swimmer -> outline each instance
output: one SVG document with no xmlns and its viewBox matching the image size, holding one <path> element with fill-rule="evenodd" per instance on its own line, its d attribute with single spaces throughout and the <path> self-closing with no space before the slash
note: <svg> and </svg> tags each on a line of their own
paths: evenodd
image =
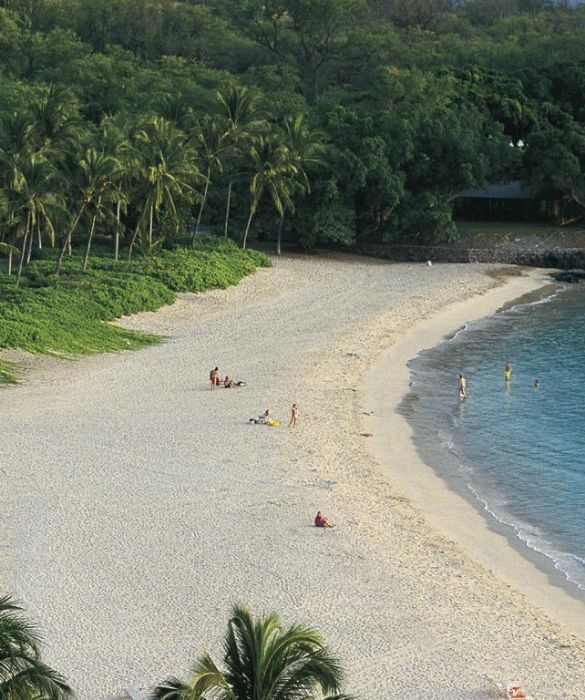
<svg viewBox="0 0 585 700">
<path fill-rule="evenodd" d="M 506 364 L 504 370 L 505 380 L 506 382 L 510 382 L 512 370 L 512 366 L 510 362 L 506 362 Z"/>
<path fill-rule="evenodd" d="M 460 373 L 458 382 L 459 394 L 460 399 L 463 400 L 467 398 L 466 391 L 466 381 L 465 377 L 461 374 Z"/>
<path fill-rule="evenodd" d="M 534 382 L 534 388 L 538 388 L 540 387 L 540 383 L 538 379 L 535 379 Z"/>
</svg>

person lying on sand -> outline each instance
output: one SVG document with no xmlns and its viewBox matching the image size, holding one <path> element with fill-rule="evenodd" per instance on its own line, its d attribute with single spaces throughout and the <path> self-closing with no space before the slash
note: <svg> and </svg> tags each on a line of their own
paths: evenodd
<svg viewBox="0 0 585 700">
<path fill-rule="evenodd" d="M 249 421 L 255 424 L 268 424 L 272 419 L 271 414 L 271 410 L 269 409 L 265 409 L 267 410 L 256 419 L 252 418 Z"/>
<path fill-rule="evenodd" d="M 250 419 L 250 422 L 257 425 L 265 425 L 273 427 L 277 427 L 281 425 L 280 421 L 272 417 L 270 409 L 267 409 L 265 413 L 261 415 L 258 419 Z"/>
<path fill-rule="evenodd" d="M 231 379 L 226 375 L 225 379 L 223 381 L 223 386 L 226 388 L 238 388 L 244 386 L 248 385 L 247 384 L 246 382 L 242 380 L 238 381 Z"/>
<path fill-rule="evenodd" d="M 328 528 L 334 527 L 329 522 L 327 518 L 323 515 L 322 515 L 321 511 L 318 511 L 315 517 L 314 521 L 315 527 Z"/>
</svg>

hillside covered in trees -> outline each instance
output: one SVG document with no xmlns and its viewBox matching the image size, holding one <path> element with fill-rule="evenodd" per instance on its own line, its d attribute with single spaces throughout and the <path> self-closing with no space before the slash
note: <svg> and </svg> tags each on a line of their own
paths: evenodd
<svg viewBox="0 0 585 700">
<path fill-rule="evenodd" d="M 585 5 L 549 0 L 53 0 L 1 0 L 0 5 L 0 241 L 0 253 L 22 265 L 52 244 L 60 261 L 71 249 L 84 251 L 87 266 L 93 239 L 110 243 L 115 257 L 152 252 L 170 240 L 187 240 L 202 222 L 242 243 L 247 235 L 276 237 L 279 232 L 308 248 L 318 243 L 449 241 L 456 233 L 452 221 L 452 199 L 463 190 L 507 179 L 521 179 L 534 194 L 568 197 L 585 204 Z"/>
</svg>

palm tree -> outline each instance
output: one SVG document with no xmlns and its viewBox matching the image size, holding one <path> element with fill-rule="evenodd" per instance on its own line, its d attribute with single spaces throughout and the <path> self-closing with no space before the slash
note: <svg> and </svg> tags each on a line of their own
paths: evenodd
<svg viewBox="0 0 585 700">
<path fill-rule="evenodd" d="M 154 700 L 348 700 L 348 696 L 339 694 L 342 678 L 342 672 L 338 663 L 329 653 L 321 636 L 312 629 L 299 625 L 284 628 L 278 617 L 274 614 L 255 620 L 247 609 L 235 605 L 224 642 L 224 669 L 219 668 L 207 653 L 203 653 L 193 664 L 191 677 L 185 681 L 175 678 L 171 678 L 156 688 L 152 696 Z"/>
<path fill-rule="evenodd" d="M 1 122 L 0 127 L 0 161 L 3 167 L 8 183 L 6 184 L 10 185 L 19 169 L 20 163 L 34 148 L 33 130 L 34 126 L 29 115 L 23 112 L 18 112 L 4 117 Z"/>
<path fill-rule="evenodd" d="M 129 249 L 128 259 L 131 258 L 134 245 L 142 224 L 148 217 L 148 242 L 152 247 L 154 218 L 155 214 L 163 206 L 167 206 L 178 227 L 178 217 L 175 201 L 178 196 L 197 201 L 200 196 L 192 186 L 203 178 L 197 166 L 194 152 L 187 143 L 185 134 L 164 118 L 155 116 L 149 119 L 137 134 L 136 138 L 139 146 L 141 161 L 139 185 L 142 189 L 144 205 L 138 220 Z"/>
<path fill-rule="evenodd" d="M 60 196 L 55 192 L 56 188 L 57 173 L 51 163 L 40 153 L 32 153 L 24 159 L 13 183 L 13 192 L 15 199 L 19 204 L 17 212 L 20 216 L 20 227 L 23 240 L 17 279 L 17 287 L 20 283 L 24 261 L 30 261 L 32 251 L 35 227 L 40 231 L 40 224 L 44 224 L 50 236 L 52 242 L 54 242 L 53 212 L 63 206 Z"/>
<path fill-rule="evenodd" d="M 221 173 L 223 167 L 220 157 L 225 147 L 225 136 L 222 132 L 218 121 L 213 116 L 207 115 L 197 122 L 194 127 L 195 137 L 200 155 L 200 157 L 204 164 L 206 177 L 203 195 L 199 208 L 195 231 L 192 237 L 194 242 L 199 231 L 203 210 L 207 199 L 208 191 L 211 179 L 212 169 Z"/>
<path fill-rule="evenodd" d="M 52 84 L 45 95 L 31 107 L 36 145 L 41 150 L 53 149 L 57 151 L 65 152 L 75 148 L 79 140 L 81 129 L 77 106 L 73 97 L 67 88 Z"/>
<path fill-rule="evenodd" d="M 100 141 L 105 153 L 116 159 L 118 165 L 116 173 L 112 183 L 111 197 L 115 210 L 114 251 L 114 259 L 119 260 L 120 237 L 125 228 L 121 220 L 122 211 L 126 212 L 131 198 L 131 192 L 135 179 L 134 172 L 139 169 L 140 162 L 139 155 L 133 147 L 134 134 L 133 133 L 134 125 L 124 120 L 124 118 L 117 115 L 104 117 L 100 125 Z"/>
<path fill-rule="evenodd" d="M 3 117 L 0 126 L 0 164 L 3 175 L 0 183 L 4 188 L 4 204 L 3 208 L 4 220 L 4 238 L 7 231 L 11 232 L 12 241 L 16 244 L 16 235 L 19 227 L 21 211 L 19 211 L 22 202 L 16 190 L 20 187 L 22 180 L 22 171 L 25 161 L 33 150 L 33 125 L 30 117 L 23 112 L 19 112 Z M 8 255 L 8 274 L 12 275 L 12 265 L 13 255 L 19 252 L 15 246 L 5 242 L 3 252 Z"/>
<path fill-rule="evenodd" d="M 284 121 L 285 133 L 285 143 L 289 153 L 289 157 L 307 191 L 310 191 L 309 181 L 306 171 L 308 167 L 322 165 L 326 147 L 324 142 L 325 134 L 321 131 L 312 129 L 308 123 L 306 117 L 302 112 L 293 117 L 287 116 Z"/>
<path fill-rule="evenodd" d="M 272 200 L 279 217 L 279 223 L 277 233 L 276 255 L 281 255 L 281 246 L 285 212 L 288 211 L 294 214 L 295 210 L 293 195 L 297 193 L 305 194 L 307 191 L 303 185 L 298 181 L 296 172 L 292 169 L 288 177 L 279 177 L 275 184 L 278 191 L 278 197 L 272 196 Z"/>
<path fill-rule="evenodd" d="M 56 274 L 60 273 L 65 252 L 71 244 L 72 238 L 86 209 L 104 198 L 105 193 L 116 173 L 117 163 L 115 159 L 93 148 L 89 148 L 80 161 L 77 170 L 73 175 L 73 184 L 74 202 L 70 214 L 70 223 L 67 233 L 63 238 L 60 252 L 57 263 Z M 94 232 L 90 231 L 89 246 Z"/>
<path fill-rule="evenodd" d="M 82 267 L 85 272 L 88 264 L 97 219 L 104 220 L 109 212 L 109 205 L 115 202 L 121 202 L 116 183 L 121 167 L 117 159 L 109 155 L 90 149 L 87 154 L 88 160 L 92 161 L 91 166 L 95 172 L 97 191 L 97 195 L 91 203 L 91 223 Z M 119 233 L 117 227 L 115 235 Z"/>
<path fill-rule="evenodd" d="M 325 136 L 322 132 L 311 129 L 307 122 L 304 114 L 300 113 L 294 117 L 287 117 L 284 122 L 285 132 L 285 144 L 291 169 L 292 181 L 289 188 L 291 196 L 294 191 L 305 194 L 310 193 L 310 185 L 307 170 L 310 166 L 317 166 L 323 163 L 322 156 L 325 150 L 324 140 Z M 276 251 L 277 255 L 281 255 L 281 244 L 285 210 L 285 206 L 280 213 Z"/>
<path fill-rule="evenodd" d="M 174 124 L 178 128 L 187 131 L 189 127 L 193 122 L 193 108 L 185 96 L 180 94 L 168 94 L 163 96 L 159 107 L 157 111 L 161 116 Z"/>
<path fill-rule="evenodd" d="M 9 596 L 0 597 L 0 698 L 8 700 L 63 700 L 73 697 L 73 692 L 62 677 L 41 661 L 38 646 L 39 639 L 34 629 L 20 614 L 21 608 L 14 604 Z"/>
<path fill-rule="evenodd" d="M 250 204 L 250 210 L 242 243 L 242 249 L 246 248 L 247 240 L 253 218 L 265 191 L 268 192 L 276 209 L 280 216 L 284 216 L 284 208 L 294 210 L 294 206 L 291 196 L 292 191 L 291 178 L 295 173 L 294 168 L 288 156 L 288 152 L 285 146 L 274 137 L 266 138 L 261 136 L 250 149 L 250 157 L 253 172 L 250 184 L 251 199 Z"/>
<path fill-rule="evenodd" d="M 5 235 L 5 231 L 9 222 L 10 201 L 6 192 L 0 189 L 0 221 L 2 225 L 0 229 L 0 236 Z M 0 254 L 6 255 L 8 260 L 7 271 L 10 276 L 12 272 L 12 261 L 13 255 L 18 253 L 18 249 L 14 246 L 4 240 L 0 240 Z"/>
<path fill-rule="evenodd" d="M 233 151 L 237 154 L 253 135 L 268 125 L 257 115 L 255 98 L 248 88 L 230 84 L 225 90 L 217 92 L 217 99 L 224 110 L 225 126 L 224 136 L 226 143 L 230 145 Z M 233 183 L 233 178 L 229 177 L 224 230 L 224 235 L 228 237 L 228 231 Z"/>
</svg>

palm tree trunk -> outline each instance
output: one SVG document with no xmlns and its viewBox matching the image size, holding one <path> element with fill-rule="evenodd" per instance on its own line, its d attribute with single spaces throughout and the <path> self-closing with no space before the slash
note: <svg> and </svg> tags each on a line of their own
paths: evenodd
<svg viewBox="0 0 585 700">
<path fill-rule="evenodd" d="M 66 251 L 69 250 L 69 254 L 71 254 L 71 241 L 73 234 L 86 207 L 86 202 L 81 207 L 74 221 L 63 242 L 57 262 L 56 271 L 56 275 L 60 274 L 62 266 L 64 256 Z"/>
<path fill-rule="evenodd" d="M 38 221 L 37 228 L 38 246 L 38 250 L 42 250 L 42 237 L 41 230 L 40 221 Z"/>
<path fill-rule="evenodd" d="M 120 227 L 121 207 L 121 203 L 119 200 L 116 207 L 116 220 L 115 243 L 114 258 L 116 262 L 119 258 L 119 251 L 120 233 L 119 231 Z"/>
<path fill-rule="evenodd" d="M 21 252 L 18 272 L 17 276 L 16 285 L 18 287 L 20 283 L 23 266 L 24 260 L 26 253 L 27 246 L 29 234 L 30 222 L 30 212 L 27 217 L 27 221 L 23 243 Z"/>
<path fill-rule="evenodd" d="M 58 258 L 56 268 L 56 275 L 60 274 L 62 266 L 64 256 L 69 244 L 69 232 L 65 237 L 62 244 Z"/>
<path fill-rule="evenodd" d="M 87 270 L 91 247 L 93 237 L 95 229 L 95 226 L 97 215 L 93 215 L 92 222 L 89 235 L 85 254 L 82 268 L 84 272 Z"/>
<path fill-rule="evenodd" d="M 12 274 L 13 254 L 13 253 L 11 250 L 8 255 L 8 275 L 11 276 Z"/>
<path fill-rule="evenodd" d="M 153 238 L 153 226 L 154 208 L 154 204 L 151 204 L 149 218 L 149 245 L 152 250 Z M 149 252 L 150 254 L 150 249 Z"/>
<path fill-rule="evenodd" d="M 200 206 L 194 235 L 192 240 L 194 241 L 199 232 L 199 229 L 203 211 L 206 201 L 208 192 L 210 175 L 211 173 L 211 169 L 209 166 L 207 169 L 207 178 L 204 190 L 203 198 Z"/>
<path fill-rule="evenodd" d="M 242 249 L 246 249 L 247 240 L 252 220 L 254 213 L 254 209 L 251 207 L 249 216 L 243 239 L 242 248 Z"/>
<path fill-rule="evenodd" d="M 279 257 L 281 254 L 281 246 L 283 226 L 284 216 L 284 211 L 280 218 L 278 231 L 277 238 L 277 242 L 276 253 Z"/>
<path fill-rule="evenodd" d="M 230 212 L 231 201 L 232 187 L 232 182 L 230 179 L 228 186 L 228 191 L 226 209 L 225 220 L 224 231 L 224 235 L 227 239 L 228 235 L 228 227 Z"/>
<path fill-rule="evenodd" d="M 129 262 L 132 258 L 133 249 L 135 244 L 136 238 L 137 238 L 140 226 L 140 220 L 136 225 L 131 241 L 129 247 L 127 258 Z"/>
<path fill-rule="evenodd" d="M 34 239 L 34 224 L 32 224 L 29 238 L 26 263 L 27 265 L 30 263 L 32 255 L 32 251 Z"/>
</svg>

